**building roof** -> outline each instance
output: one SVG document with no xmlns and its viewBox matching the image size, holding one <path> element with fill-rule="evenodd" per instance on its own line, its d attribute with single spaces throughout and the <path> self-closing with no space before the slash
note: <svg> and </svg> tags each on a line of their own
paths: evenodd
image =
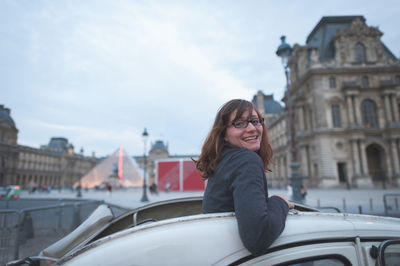
<svg viewBox="0 0 400 266">
<path fill-rule="evenodd" d="M 319 49 L 320 60 L 322 61 L 329 60 L 334 58 L 334 49 L 332 41 L 332 37 L 335 35 L 338 30 L 347 26 L 351 24 L 354 20 L 359 19 L 365 23 L 366 19 L 362 16 L 326 16 L 328 17 L 323 17 L 312 31 L 307 38 L 306 42 L 307 46 Z"/>
<path fill-rule="evenodd" d="M 278 102 L 279 101 L 274 100 L 273 94 L 267 95 L 264 94 L 264 112 L 267 114 L 276 114 L 280 113 L 283 109 L 282 105 Z M 255 95 L 252 100 L 253 104 L 257 105 L 257 95 Z"/>
<path fill-rule="evenodd" d="M 163 141 L 159 140 L 158 140 L 153 144 L 152 145 L 150 151 L 150 152 L 154 150 L 163 150 L 168 152 L 168 149 L 167 145 L 165 145 Z"/>
<path fill-rule="evenodd" d="M 4 105 L 0 105 L 0 121 L 4 120 L 9 122 L 10 123 L 15 127 L 15 123 L 11 117 L 10 114 L 10 110 L 9 108 L 5 108 Z"/>
<path fill-rule="evenodd" d="M 53 152 L 58 154 L 62 154 L 65 153 L 70 146 L 72 144 L 69 144 L 68 139 L 63 137 L 52 137 L 50 140 L 48 145 L 47 146 L 43 146 L 45 147 L 49 150 Z"/>
<path fill-rule="evenodd" d="M 335 55 L 334 46 L 332 41 L 332 37 L 336 34 L 338 30 L 346 27 L 350 25 L 354 20 L 358 19 L 365 23 L 366 19 L 361 14 L 356 16 L 328 16 L 324 17 L 320 20 L 316 26 L 308 36 L 306 41 L 306 45 L 313 48 L 317 48 L 319 50 L 320 60 L 323 61 L 333 59 Z M 396 59 L 396 56 L 390 51 L 386 45 L 381 42 L 385 56 Z"/>
<path fill-rule="evenodd" d="M 321 18 L 321 19 L 316 26 L 308 36 L 306 42 L 308 44 L 313 41 L 313 38 L 317 37 L 318 33 L 318 32 L 326 30 L 332 30 L 332 28 L 327 29 L 326 27 L 327 25 L 334 26 L 339 26 L 339 28 L 341 28 L 350 24 L 356 19 L 358 18 L 362 20 L 364 22 L 366 21 L 364 17 L 362 15 L 358 15 L 356 16 L 326 16 Z M 330 35 L 335 34 L 337 29 L 336 29 L 334 33 Z"/>
</svg>

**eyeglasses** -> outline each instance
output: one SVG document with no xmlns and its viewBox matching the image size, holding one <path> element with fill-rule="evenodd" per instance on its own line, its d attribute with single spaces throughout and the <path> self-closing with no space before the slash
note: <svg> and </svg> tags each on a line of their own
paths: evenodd
<svg viewBox="0 0 400 266">
<path fill-rule="evenodd" d="M 232 126 L 234 126 L 236 128 L 247 128 L 247 127 L 250 122 L 253 126 L 257 127 L 262 126 L 262 123 L 264 123 L 264 118 L 259 119 L 257 118 L 253 119 L 245 120 L 237 120 L 232 122 Z"/>
</svg>

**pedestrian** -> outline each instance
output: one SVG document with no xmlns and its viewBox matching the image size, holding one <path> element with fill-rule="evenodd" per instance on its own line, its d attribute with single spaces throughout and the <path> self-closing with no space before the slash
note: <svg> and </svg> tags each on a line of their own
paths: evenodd
<svg viewBox="0 0 400 266">
<path fill-rule="evenodd" d="M 165 192 L 169 192 L 170 186 L 171 186 L 169 182 L 168 181 L 165 185 Z"/>
<path fill-rule="evenodd" d="M 82 197 L 81 191 L 81 187 L 82 188 L 80 184 L 78 184 L 76 188 L 77 192 L 77 196 L 76 194 L 77 197 Z"/>
<path fill-rule="evenodd" d="M 288 199 L 293 200 L 293 189 L 291 185 L 287 185 L 286 189 L 287 193 L 287 197 Z"/>
<path fill-rule="evenodd" d="M 155 182 L 154 182 L 150 185 L 149 189 L 151 194 L 156 194 L 157 195 L 158 194 L 157 190 L 157 186 Z"/>
<path fill-rule="evenodd" d="M 307 191 L 304 185 L 301 185 L 301 190 L 300 190 L 303 204 L 305 201 L 305 199 L 307 195 Z"/>
<path fill-rule="evenodd" d="M 207 186 L 203 196 L 203 213 L 235 212 L 240 237 L 245 247 L 254 255 L 266 254 L 268 248 L 284 230 L 287 213 L 294 206 L 282 195 L 276 195 L 269 197 L 265 172 L 270 170 L 268 166 L 272 161 L 272 150 L 264 121 L 260 113 L 250 101 L 235 99 L 226 103 L 219 109 L 212 127 L 203 145 L 199 159 L 195 161 L 196 167 L 201 173 L 203 179 L 207 181 Z"/>
<path fill-rule="evenodd" d="M 111 185 L 107 183 L 106 186 L 108 196 L 109 195 L 111 195 L 112 191 L 112 186 Z"/>
<path fill-rule="evenodd" d="M 28 185 L 29 193 L 30 194 L 34 193 L 36 190 L 36 186 L 37 186 L 35 182 L 32 180 L 31 180 Z"/>
</svg>

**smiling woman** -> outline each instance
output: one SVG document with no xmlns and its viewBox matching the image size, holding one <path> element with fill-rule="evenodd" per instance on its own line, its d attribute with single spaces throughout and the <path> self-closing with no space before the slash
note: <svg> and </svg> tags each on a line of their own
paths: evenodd
<svg viewBox="0 0 400 266">
<path fill-rule="evenodd" d="M 258 151 L 260 148 L 261 139 L 263 131 L 262 123 L 263 119 L 258 117 L 257 113 L 253 108 L 251 116 L 247 110 L 240 119 L 235 119 L 237 111 L 233 112 L 230 119 L 232 121 L 231 125 L 227 128 L 224 140 L 229 143 L 235 146 L 240 147 L 246 148 L 252 151 Z"/>
<path fill-rule="evenodd" d="M 202 178 L 208 181 L 203 200 L 203 213 L 235 212 L 237 220 L 240 237 L 245 247 L 254 255 L 264 254 L 268 248 L 284 229 L 286 217 L 289 210 L 294 205 L 281 195 L 275 195 L 269 198 L 265 171 L 271 171 L 268 167 L 272 160 L 272 150 L 264 121 L 260 113 L 250 101 L 235 99 L 226 103 L 218 112 L 213 126 L 203 146 L 199 159 L 196 163 L 197 169 L 202 172 Z"/>
</svg>

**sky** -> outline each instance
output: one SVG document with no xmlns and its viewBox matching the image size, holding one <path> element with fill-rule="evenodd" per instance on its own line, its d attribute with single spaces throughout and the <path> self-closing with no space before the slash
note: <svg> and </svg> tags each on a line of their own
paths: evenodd
<svg viewBox="0 0 400 266">
<path fill-rule="evenodd" d="M 275 54 L 281 35 L 287 35 L 287 43 L 304 45 L 308 35 L 323 16 L 364 15 L 368 26 L 377 26 L 384 33 L 382 40 L 396 56 L 400 58 L 400 6 L 397 0 L 365 1 L 337 0 L 333 1 L 289 0 L 276 1 L 262 0 L 229 0 L 224 1 L 170 0 L 145 1 L 141 0 L 0 0 L 0 103 L 11 110 L 11 115 L 18 129 L 18 144 L 37 148 L 48 143 L 51 137 L 66 137 L 78 153 L 82 147 L 85 155 L 108 156 L 122 145 L 129 155 L 142 155 L 145 149 L 141 134 L 146 127 L 149 134 L 146 152 L 157 139 L 167 143 L 171 155 L 198 154 L 219 108 L 230 99 L 239 98 L 250 100 L 260 90 L 280 101 L 284 92 L 285 78 L 280 59 Z"/>
</svg>

